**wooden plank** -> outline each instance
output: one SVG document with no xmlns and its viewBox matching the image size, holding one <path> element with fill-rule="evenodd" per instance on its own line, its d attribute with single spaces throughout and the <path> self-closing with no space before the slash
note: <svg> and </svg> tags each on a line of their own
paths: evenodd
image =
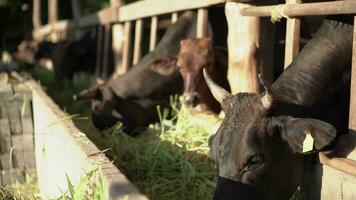
<svg viewBox="0 0 356 200">
<path fill-rule="evenodd" d="M 208 21 L 208 9 L 200 8 L 202 9 L 198 9 L 197 22 L 197 38 L 199 38 L 206 37 L 207 33 Z"/>
<path fill-rule="evenodd" d="M 188 10 L 201 8 L 208 7 L 213 5 L 222 4 L 226 2 L 226 0 L 193 0 L 195 1 L 189 0 L 164 0 L 166 1 L 158 0 L 144 0 L 124 6 L 120 7 L 118 13 L 118 21 L 122 22 L 126 21 L 135 20 L 141 18 L 149 17 L 159 15 Z"/>
<path fill-rule="evenodd" d="M 172 24 L 176 22 L 178 19 L 178 12 L 174 12 L 173 14 L 172 12 L 171 19 Z"/>
<path fill-rule="evenodd" d="M 124 27 L 124 38 L 123 51 L 123 55 L 121 68 L 119 72 L 119 74 L 122 74 L 127 72 L 129 67 L 131 54 L 130 55 L 131 37 L 132 26 L 131 22 L 127 21 L 129 22 L 125 22 Z"/>
<path fill-rule="evenodd" d="M 143 30 L 143 21 L 142 19 L 138 19 L 137 21 L 136 19 L 135 30 L 135 37 L 134 44 L 133 61 L 133 65 L 137 64 L 141 57 L 142 52 L 141 49 L 142 38 Z"/>
<path fill-rule="evenodd" d="M 36 29 L 40 27 L 42 23 L 41 22 L 41 0 L 33 0 L 33 14 L 32 18 L 33 24 L 34 29 Z"/>
<path fill-rule="evenodd" d="M 78 24 L 79 28 L 83 28 L 98 25 L 104 25 L 116 22 L 117 20 L 117 8 L 115 7 L 111 7 L 100 10 L 96 13 L 88 15 L 85 16 L 80 18 Z"/>
<path fill-rule="evenodd" d="M 158 22 L 158 18 L 157 16 L 153 16 L 151 19 L 151 23 L 150 38 L 150 43 L 149 50 L 152 51 L 155 49 L 157 42 L 157 32 Z"/>
<path fill-rule="evenodd" d="M 103 53 L 103 63 L 101 77 L 103 77 L 105 80 L 109 74 L 108 67 L 109 69 L 109 57 L 111 49 L 110 40 L 111 42 L 111 28 L 110 24 L 108 24 L 104 26 L 104 36 Z"/>
<path fill-rule="evenodd" d="M 355 132 L 356 130 L 356 26 L 354 26 L 353 45 L 352 67 L 351 74 L 351 82 L 350 99 L 349 118 L 349 129 L 354 131 L 352 132 Z M 354 20 L 356 23 L 356 17 L 355 15 Z"/>
<path fill-rule="evenodd" d="M 356 14 L 356 1 L 335 1 L 333 2 L 312 3 L 294 4 L 287 4 L 283 6 L 281 10 L 284 15 L 292 17 L 299 16 L 323 15 L 347 14 Z M 245 8 L 240 11 L 242 16 L 271 16 L 271 12 L 276 6 L 254 6 L 249 8 Z"/>
<path fill-rule="evenodd" d="M 289 18 L 291 19 L 287 19 L 286 30 L 286 38 L 285 51 L 284 68 L 285 70 L 294 58 L 299 53 L 300 35 L 300 25 L 301 27 L 300 19 L 296 18 Z M 301 0 L 293 0 L 289 3 L 301 3 Z"/>
<path fill-rule="evenodd" d="M 98 26 L 97 29 L 97 40 L 96 59 L 95 72 L 95 76 L 98 77 L 100 76 L 101 66 L 102 60 L 102 56 L 103 36 L 103 31 L 104 31 L 102 26 Z"/>
</svg>

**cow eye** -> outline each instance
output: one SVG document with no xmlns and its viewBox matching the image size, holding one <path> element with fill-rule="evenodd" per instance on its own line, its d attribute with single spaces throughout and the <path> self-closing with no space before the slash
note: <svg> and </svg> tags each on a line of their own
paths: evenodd
<svg viewBox="0 0 356 200">
<path fill-rule="evenodd" d="M 247 167 L 250 169 L 251 168 L 256 168 L 263 164 L 265 160 L 264 155 L 261 153 L 257 153 L 259 154 L 256 154 L 250 157 L 247 163 Z"/>
</svg>

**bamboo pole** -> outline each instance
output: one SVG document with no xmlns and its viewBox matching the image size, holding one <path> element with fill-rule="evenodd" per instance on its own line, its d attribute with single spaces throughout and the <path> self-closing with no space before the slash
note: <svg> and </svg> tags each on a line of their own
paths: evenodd
<svg viewBox="0 0 356 200">
<path fill-rule="evenodd" d="M 133 64 L 133 65 L 137 64 L 141 57 L 141 45 L 142 41 L 143 25 L 143 20 L 141 19 L 137 19 L 135 25 L 135 34 L 134 47 Z"/>
<path fill-rule="evenodd" d="M 202 8 L 200 9 L 198 9 L 197 22 L 197 38 L 199 38 L 206 37 L 207 33 L 208 19 L 208 9 Z"/>
<path fill-rule="evenodd" d="M 301 24 L 300 19 L 296 18 L 289 18 L 291 19 L 287 19 L 286 32 L 286 38 L 285 51 L 284 68 L 285 70 L 294 58 L 299 53 L 300 35 L 300 26 Z M 301 0 L 292 0 L 291 3 L 301 3 Z"/>
<path fill-rule="evenodd" d="M 158 22 L 158 18 L 157 16 L 153 16 L 151 19 L 151 24 L 150 39 L 150 43 L 149 50 L 152 51 L 155 49 L 157 41 L 157 30 Z"/>
</svg>

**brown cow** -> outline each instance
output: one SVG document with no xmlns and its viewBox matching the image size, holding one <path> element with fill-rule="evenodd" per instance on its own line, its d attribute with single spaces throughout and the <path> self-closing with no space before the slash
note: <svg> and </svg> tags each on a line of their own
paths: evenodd
<svg viewBox="0 0 356 200">
<path fill-rule="evenodd" d="M 189 107 L 193 107 L 193 112 L 210 111 L 217 113 L 220 111 L 220 105 L 213 97 L 203 77 L 203 68 L 205 67 L 214 80 L 227 87 L 228 83 L 226 78 L 227 64 L 227 57 L 226 52 L 218 51 L 214 49 L 212 38 L 203 38 L 197 39 L 190 38 L 188 39 L 181 40 L 180 45 L 180 50 L 177 61 L 177 65 L 184 81 L 184 103 Z"/>
</svg>

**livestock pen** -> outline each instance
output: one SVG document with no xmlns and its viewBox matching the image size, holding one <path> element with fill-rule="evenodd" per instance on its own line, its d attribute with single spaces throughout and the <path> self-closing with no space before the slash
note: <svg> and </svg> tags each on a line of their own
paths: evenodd
<svg viewBox="0 0 356 200">
<path fill-rule="evenodd" d="M 111 6 L 91 15 L 81 16 L 76 8 L 77 0 L 72 0 L 74 20 L 57 20 L 57 0 L 49 0 L 49 23 L 42 26 L 39 14 L 40 0 L 33 0 L 33 21 L 34 25 L 33 40 L 47 40 L 55 42 L 69 40 L 73 40 L 81 30 L 92 29 L 97 36 L 97 52 L 96 77 L 104 78 L 109 75 L 108 68 L 109 52 L 112 47 L 115 63 L 115 71 L 113 76 L 127 72 L 132 64 L 138 63 L 143 53 L 142 46 L 144 23 L 149 21 L 150 29 L 149 50 L 154 50 L 158 40 L 157 33 L 160 15 L 171 15 L 171 22 L 176 21 L 180 12 L 187 10 L 197 10 L 197 37 L 205 37 L 208 30 L 208 8 L 214 6 L 228 6 L 240 5 L 239 1 L 213 0 L 196 0 L 192 1 L 186 0 L 175 1 L 145 0 L 130 4 L 124 5 L 119 1 L 111 0 Z M 296 0 L 280 5 L 254 6 L 242 7 L 239 11 L 240 15 L 246 17 L 287 17 L 285 46 L 284 67 L 288 66 L 299 51 L 301 22 L 299 17 L 306 16 L 344 14 L 356 14 L 356 1 L 337 1 L 314 3 L 303 3 Z M 352 199 L 356 194 L 352 189 L 356 182 L 356 153 L 353 146 L 353 150 L 343 157 L 335 157 L 325 153 L 319 153 L 319 158 L 321 165 L 316 168 L 314 173 L 315 179 L 315 198 L 328 199 Z M 348 142 L 355 144 L 356 140 L 356 71 L 352 70 L 349 127 Z M 353 69 L 356 65 L 356 34 L 354 34 L 353 51 Z M 340 143 L 336 150 L 343 152 L 347 143 Z M 134 25 L 135 34 L 131 34 Z M 253 59 L 260 59 L 253 55 Z M 250 58 L 251 55 L 244 55 Z M 256 82 L 256 80 L 248 80 Z"/>
</svg>

